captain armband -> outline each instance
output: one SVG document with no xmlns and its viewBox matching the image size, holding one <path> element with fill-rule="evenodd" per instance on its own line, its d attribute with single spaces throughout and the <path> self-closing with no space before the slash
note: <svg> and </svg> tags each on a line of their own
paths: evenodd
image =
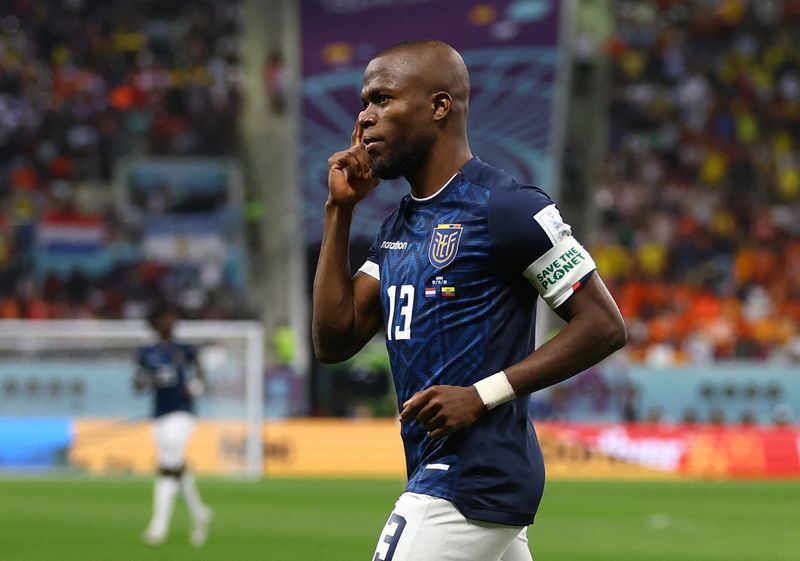
<svg viewBox="0 0 800 561">
<path fill-rule="evenodd" d="M 566 236 L 525 270 L 523 274 L 534 286 L 551 309 L 555 309 L 562 304 L 579 288 L 581 280 L 596 269 L 596 265 L 587 250 L 572 236 Z"/>
<path fill-rule="evenodd" d="M 481 399 L 489 411 L 496 407 L 514 399 L 517 397 L 513 388 L 510 384 L 504 371 L 501 371 L 475 383 L 474 385 Z"/>
</svg>

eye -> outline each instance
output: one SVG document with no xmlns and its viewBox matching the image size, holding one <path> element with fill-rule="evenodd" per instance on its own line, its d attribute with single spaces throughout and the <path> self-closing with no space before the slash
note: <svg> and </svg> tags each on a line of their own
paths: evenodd
<svg viewBox="0 0 800 561">
<path fill-rule="evenodd" d="M 367 109 L 370 104 L 383 105 L 392 99 L 391 95 L 377 93 L 376 94 L 372 94 L 366 99 L 361 100 L 363 109 Z"/>
</svg>

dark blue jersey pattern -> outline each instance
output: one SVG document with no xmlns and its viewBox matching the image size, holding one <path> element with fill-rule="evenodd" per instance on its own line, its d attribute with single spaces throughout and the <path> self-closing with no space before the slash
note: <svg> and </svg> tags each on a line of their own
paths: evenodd
<svg viewBox="0 0 800 561">
<path fill-rule="evenodd" d="M 139 374 L 147 377 L 155 394 L 153 416 L 156 417 L 177 411 L 193 412 L 193 402 L 187 390 L 188 370 L 192 368 L 196 360 L 197 353 L 194 346 L 170 341 L 162 341 L 155 344 L 143 347 L 138 350 L 136 361 L 139 368 Z"/>
<path fill-rule="evenodd" d="M 361 271 L 379 280 L 389 356 L 399 403 L 433 384 L 468 386 L 524 359 L 534 348 L 533 330 L 538 289 L 523 275 L 535 262 L 553 258 L 551 251 L 560 239 L 570 236 L 569 227 L 561 222 L 553 201 L 540 189 L 520 184 L 505 172 L 473 157 L 435 196 L 420 200 L 406 194 L 396 211 L 385 221 Z M 523 396 L 486 413 L 474 424 L 434 442 L 418 422 L 403 423 L 401 430 L 409 478 L 406 490 L 450 500 L 468 518 L 512 525 L 531 524 L 541 499 L 544 483 L 544 466 L 540 447 L 528 411 L 528 396 Z"/>
</svg>

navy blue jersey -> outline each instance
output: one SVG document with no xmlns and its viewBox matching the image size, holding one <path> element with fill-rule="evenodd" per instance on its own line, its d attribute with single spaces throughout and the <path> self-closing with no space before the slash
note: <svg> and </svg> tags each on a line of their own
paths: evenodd
<svg viewBox="0 0 800 561">
<path fill-rule="evenodd" d="M 399 404 L 429 386 L 442 384 L 466 387 L 522 360 L 534 349 L 533 331 L 537 298 L 541 293 L 553 308 L 565 301 L 594 268 L 590 257 L 573 239 L 568 225 L 563 223 L 553 202 L 541 189 L 521 184 L 506 173 L 473 157 L 435 196 L 420 200 L 406 194 L 396 211 L 385 221 L 361 270 L 379 280 L 387 344 Z M 532 522 L 544 489 L 544 468 L 542 455 L 528 411 L 527 395 L 488 411 L 474 425 L 435 441 L 429 438 L 422 425 L 414 421 L 401 425 L 409 479 L 406 491 L 431 495 L 452 501 L 467 518 L 521 526 Z"/>
<path fill-rule="evenodd" d="M 153 416 L 157 417 L 171 412 L 180 411 L 193 412 L 193 403 L 186 386 L 189 379 L 187 370 L 193 367 L 196 360 L 196 349 L 192 345 L 161 341 L 153 345 L 143 347 L 138 350 L 136 359 L 140 374 L 149 377 L 150 386 L 154 388 L 155 398 Z"/>
</svg>

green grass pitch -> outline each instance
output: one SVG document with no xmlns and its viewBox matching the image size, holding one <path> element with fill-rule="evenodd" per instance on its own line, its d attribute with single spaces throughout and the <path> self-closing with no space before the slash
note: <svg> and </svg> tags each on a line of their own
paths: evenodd
<svg viewBox="0 0 800 561">
<path fill-rule="evenodd" d="M 150 513 L 151 481 L 143 479 L 65 479 L 0 478 L 0 560 L 14 561 L 370 561 L 378 535 L 403 484 L 396 481 L 265 480 L 257 483 L 210 479 L 200 480 L 201 491 L 217 514 L 208 544 L 199 551 L 187 544 L 188 523 L 185 508 L 178 504 L 169 541 L 157 550 L 141 544 L 140 536 Z M 634 482 L 626 483 L 550 481 L 537 520 L 529 533 L 535 561 L 800 561 L 800 482 Z"/>
</svg>

